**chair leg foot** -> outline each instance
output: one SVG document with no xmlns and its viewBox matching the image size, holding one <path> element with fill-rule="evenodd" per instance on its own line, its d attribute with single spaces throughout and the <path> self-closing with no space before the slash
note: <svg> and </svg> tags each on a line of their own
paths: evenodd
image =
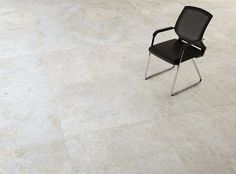
<svg viewBox="0 0 236 174">
<path fill-rule="evenodd" d="M 174 96 L 180 93 L 189 89 L 198 85 L 199 83 L 200 85 L 201 80 L 199 80 L 199 81 L 185 88 L 180 90 L 170 94 L 172 95 L 170 96 Z"/>
<path fill-rule="evenodd" d="M 173 69 L 174 68 L 174 64 L 172 67 L 168 68 L 157 73 L 153 74 L 149 76 L 147 76 L 146 75 L 145 80 L 147 80 L 154 77 L 162 74 Z"/>
<path fill-rule="evenodd" d="M 147 80 L 155 76 L 159 75 L 172 69 L 176 66 L 174 65 L 171 67 L 160 72 L 153 74 L 149 76 L 147 76 L 147 74 L 150 62 L 151 57 L 151 53 L 149 53 L 149 57 L 148 62 L 145 73 L 145 80 Z"/>
<path fill-rule="evenodd" d="M 189 89 L 199 84 L 202 80 L 202 79 L 199 69 L 198 69 L 196 64 L 194 60 L 192 59 L 194 66 L 197 72 L 199 77 L 199 81 L 185 88 L 178 91 L 174 92 L 175 85 L 177 78 L 179 70 L 180 65 L 179 64 L 177 70 L 174 80 L 173 85 L 171 91 L 171 96 L 175 96 L 175 95 L 179 94 L 179 93 Z"/>
</svg>

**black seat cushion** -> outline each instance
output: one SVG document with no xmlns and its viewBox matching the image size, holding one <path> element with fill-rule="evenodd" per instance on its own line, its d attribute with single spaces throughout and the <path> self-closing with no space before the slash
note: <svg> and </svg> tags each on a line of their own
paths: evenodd
<svg viewBox="0 0 236 174">
<path fill-rule="evenodd" d="M 167 62 L 168 62 L 174 65 L 178 65 L 180 60 L 180 56 L 181 50 L 184 44 L 187 44 L 181 40 L 173 39 L 151 46 L 149 49 L 150 53 L 151 53 Z M 180 62 L 183 62 L 192 58 L 200 57 L 203 56 L 203 52 L 199 49 L 193 46 L 190 46 L 185 50 L 182 61 Z"/>
</svg>

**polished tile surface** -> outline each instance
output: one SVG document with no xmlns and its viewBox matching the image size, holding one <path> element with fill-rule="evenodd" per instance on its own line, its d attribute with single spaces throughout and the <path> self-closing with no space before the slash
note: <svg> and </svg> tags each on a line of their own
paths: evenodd
<svg viewBox="0 0 236 174">
<path fill-rule="evenodd" d="M 0 174 L 144 174 L 200 174 L 236 174 L 236 53 L 235 49 L 236 23 L 232 21 L 236 16 L 236 0 L 210 0 L 100 0 L 0 0 L 0 140 Z M 205 43 L 208 48 L 204 57 L 196 60 L 203 77 L 202 83 L 194 88 L 174 97 L 170 97 L 170 90 L 175 73 L 175 70 L 149 80 L 144 81 L 144 71 L 146 67 L 149 46 L 153 31 L 159 28 L 174 25 L 177 17 L 184 5 L 192 5 L 201 7 L 211 12 L 214 16 L 205 34 Z M 177 88 L 181 88 L 195 81 L 197 76 L 190 61 L 181 65 Z M 170 66 L 158 59 L 153 58 L 149 73 L 154 73 Z M 157 36 L 157 40 L 162 41 L 176 35 L 171 31 Z"/>
</svg>

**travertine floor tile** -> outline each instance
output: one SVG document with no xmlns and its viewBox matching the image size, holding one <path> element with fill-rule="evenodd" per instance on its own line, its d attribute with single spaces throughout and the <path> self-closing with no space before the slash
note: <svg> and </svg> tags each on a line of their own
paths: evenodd
<svg viewBox="0 0 236 174">
<path fill-rule="evenodd" d="M 35 145 L 25 146 L 21 148 L 17 148 L 15 151 L 15 163 L 16 167 L 12 166 L 13 169 L 17 169 L 14 173 L 34 173 L 38 174 L 45 173 L 53 173 L 64 174 L 71 173 L 71 165 L 69 160 L 68 159 L 67 150 L 63 140 L 58 140 L 60 141 L 54 141 L 50 143 L 48 142 L 44 142 L 43 144 L 39 144 Z"/>
<path fill-rule="evenodd" d="M 7 174 L 29 173 L 38 174 L 101 174 L 121 174 L 158 173 L 162 174 L 177 173 L 206 174 L 210 173 L 231 174 L 236 173 L 235 162 L 236 151 L 235 116 L 236 111 L 235 50 L 236 24 L 233 20 L 236 13 L 236 0 L 193 0 L 168 0 L 164 1 L 158 0 L 65 0 L 0 0 L 0 161 L 0 174 Z M 195 5 L 210 11 L 214 16 L 205 34 L 206 53 L 204 57 L 196 60 L 203 77 L 202 83 L 194 88 L 174 97 L 170 97 L 170 91 L 175 73 L 175 69 L 152 79 L 145 81 L 144 76 L 152 34 L 157 29 L 169 26 L 174 26 L 177 16 L 185 5 Z M 197 80 L 197 75 L 191 62 L 185 62 L 180 69 L 180 74 L 176 87 L 179 89 Z M 149 70 L 149 74 L 168 68 L 168 64 L 153 56 L 152 63 Z M 176 37 L 174 30 L 159 34 L 156 38 L 156 43 Z"/>
<path fill-rule="evenodd" d="M 185 164 L 190 173 L 219 173 L 235 173 L 236 169 L 235 167 L 236 161 L 235 155 L 236 153 L 235 142 L 236 144 L 236 120 L 234 116 L 236 111 L 235 109 L 235 105 L 228 105 L 230 106 L 221 107 L 182 115 L 174 116 L 157 120 L 157 124 L 163 131 L 171 145 L 175 148 L 179 156 Z"/>
<path fill-rule="evenodd" d="M 72 162 L 75 168 L 75 173 L 112 173 L 116 174 L 121 173 L 133 174 L 142 173 L 148 173 L 153 174 L 157 172 L 160 173 L 187 173 L 183 165 L 177 155 L 165 140 L 160 130 L 156 125 L 154 120 L 123 126 L 111 129 L 106 129 L 99 131 L 86 132 L 80 133 L 76 136 L 72 136 L 66 137 L 66 140 Z"/>
<path fill-rule="evenodd" d="M 0 171 L 5 174 L 12 173 L 67 173 L 71 169 L 65 144 L 64 137 L 58 118 L 58 113 L 57 108 L 53 102 L 53 97 L 46 73 L 42 69 L 39 65 L 39 61 L 32 55 L 30 56 L 4 57 L 0 59 L 1 69 L 1 78 L 0 123 Z"/>
<path fill-rule="evenodd" d="M 71 135 L 76 134 L 82 131 L 106 128 L 127 124 L 149 120 L 153 118 L 154 113 L 158 114 L 155 109 L 151 104 L 142 102 L 146 99 L 141 95 L 139 95 L 135 88 L 132 88 L 132 83 L 127 79 L 123 76 L 116 76 L 116 79 L 113 79 L 113 77 L 96 80 L 92 82 L 88 82 L 80 83 L 65 87 L 56 98 L 58 105 L 60 109 L 60 117 L 62 125 L 63 130 L 65 135 Z"/>
</svg>

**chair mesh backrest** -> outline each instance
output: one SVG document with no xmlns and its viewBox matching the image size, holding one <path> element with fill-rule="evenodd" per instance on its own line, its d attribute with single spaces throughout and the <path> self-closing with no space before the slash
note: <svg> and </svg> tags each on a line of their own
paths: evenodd
<svg viewBox="0 0 236 174">
<path fill-rule="evenodd" d="M 181 40 L 182 39 L 188 41 L 192 41 L 202 39 L 204 33 L 206 28 L 212 17 L 212 15 L 208 12 L 200 8 L 196 7 L 189 6 L 185 6 L 178 19 L 175 26 L 175 31 Z"/>
</svg>

